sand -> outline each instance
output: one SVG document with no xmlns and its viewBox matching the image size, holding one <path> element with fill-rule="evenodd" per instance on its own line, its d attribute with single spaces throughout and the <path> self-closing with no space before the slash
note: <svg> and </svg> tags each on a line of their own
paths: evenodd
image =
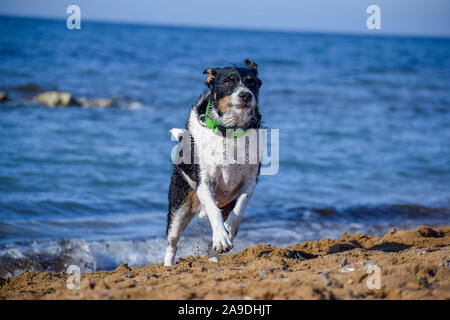
<svg viewBox="0 0 450 320">
<path fill-rule="evenodd" d="M 130 269 L 125 263 L 112 272 L 103 271 L 81 274 L 81 289 L 69 290 L 66 285 L 69 274 L 45 272 L 39 273 L 26 271 L 10 279 L 0 279 L 0 299 L 243 299 L 247 300 L 254 299 L 450 299 L 450 226 L 433 229 L 423 226 L 415 230 L 391 230 L 382 237 L 359 234 L 350 236 L 344 233 L 340 239 L 328 239 L 306 242 L 281 249 L 270 245 L 257 245 L 237 253 L 222 255 L 220 264 L 209 262 L 206 257 L 183 257 L 174 267 L 164 267 L 160 264 Z"/>
</svg>

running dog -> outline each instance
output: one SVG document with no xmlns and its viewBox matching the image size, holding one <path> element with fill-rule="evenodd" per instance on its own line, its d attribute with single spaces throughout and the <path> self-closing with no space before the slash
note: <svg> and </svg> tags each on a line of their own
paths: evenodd
<svg viewBox="0 0 450 320">
<path fill-rule="evenodd" d="M 236 149 L 227 147 L 235 138 L 245 135 L 248 129 L 258 129 L 262 123 L 258 107 L 259 90 L 262 84 L 258 76 L 257 64 L 245 58 L 243 67 L 208 68 L 204 72 L 207 76 L 205 83 L 208 88 L 198 99 L 192 108 L 186 122 L 186 130 L 172 129 L 172 134 L 182 143 L 190 145 L 191 161 L 174 164 L 169 191 L 169 208 L 166 234 L 168 242 L 165 255 L 164 266 L 174 265 L 178 241 L 195 214 L 208 218 L 212 229 L 212 243 L 210 243 L 210 260 L 218 262 L 218 254 L 232 250 L 234 239 L 248 203 L 254 192 L 259 176 L 261 161 L 260 157 L 253 163 L 236 163 L 222 160 L 234 158 Z"/>
</svg>

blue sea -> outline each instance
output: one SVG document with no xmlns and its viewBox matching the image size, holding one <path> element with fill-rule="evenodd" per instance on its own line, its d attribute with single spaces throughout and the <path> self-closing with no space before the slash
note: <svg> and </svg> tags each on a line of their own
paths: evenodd
<svg viewBox="0 0 450 320">
<path fill-rule="evenodd" d="M 450 39 L 277 32 L 83 22 L 81 30 L 68 30 L 64 21 L 0 17 L 0 89 L 11 99 L 0 104 L 0 276 L 9 277 L 27 269 L 38 271 L 64 271 L 70 263 L 79 265 L 83 271 L 109 270 L 127 261 L 133 267 L 163 262 L 168 189 L 171 170 L 171 150 L 175 145 L 170 136 L 169 129 L 183 126 L 191 106 L 205 89 L 203 69 L 240 63 L 248 57 L 258 63 L 261 81 L 260 107 L 265 127 L 279 130 L 279 170 L 277 174 L 261 176 L 236 239 L 234 252 L 258 243 L 269 243 L 280 246 L 324 238 L 339 238 L 343 232 L 381 235 L 391 228 L 415 228 L 423 224 L 437 226 L 450 225 Z M 32 101 L 39 91 L 54 89 L 71 92 L 75 97 L 115 99 L 115 105 L 109 108 L 81 107 L 48 108 Z M 207 220 L 195 219 L 180 243 L 179 256 L 202 255 L 211 234 Z"/>
</svg>

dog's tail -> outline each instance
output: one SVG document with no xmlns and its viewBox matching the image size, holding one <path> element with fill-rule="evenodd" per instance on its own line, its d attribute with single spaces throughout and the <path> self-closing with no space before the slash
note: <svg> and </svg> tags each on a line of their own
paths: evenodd
<svg viewBox="0 0 450 320">
<path fill-rule="evenodd" d="M 197 183 L 190 178 L 189 175 L 184 172 L 185 171 L 181 169 L 180 166 L 175 166 L 176 169 L 193 190 L 197 190 Z M 176 139 L 176 141 L 180 141 L 180 137 L 184 134 L 186 130 L 184 129 L 176 128 L 172 128 L 170 131 L 174 139 Z"/>
</svg>

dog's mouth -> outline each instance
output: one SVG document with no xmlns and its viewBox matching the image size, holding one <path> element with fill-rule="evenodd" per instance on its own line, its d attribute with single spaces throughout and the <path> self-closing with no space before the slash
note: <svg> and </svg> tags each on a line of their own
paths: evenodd
<svg viewBox="0 0 450 320">
<path fill-rule="evenodd" d="M 230 104 L 230 107 L 238 109 L 254 109 L 255 107 L 255 105 L 254 104 L 246 103 L 240 103 L 238 104 Z"/>
<path fill-rule="evenodd" d="M 223 113 L 219 116 L 218 116 L 217 120 L 226 126 L 231 127 L 243 127 L 250 122 L 254 118 L 257 113 L 257 105 L 256 101 L 241 101 L 227 101 L 221 104 L 219 102 L 219 108 Z"/>
</svg>

